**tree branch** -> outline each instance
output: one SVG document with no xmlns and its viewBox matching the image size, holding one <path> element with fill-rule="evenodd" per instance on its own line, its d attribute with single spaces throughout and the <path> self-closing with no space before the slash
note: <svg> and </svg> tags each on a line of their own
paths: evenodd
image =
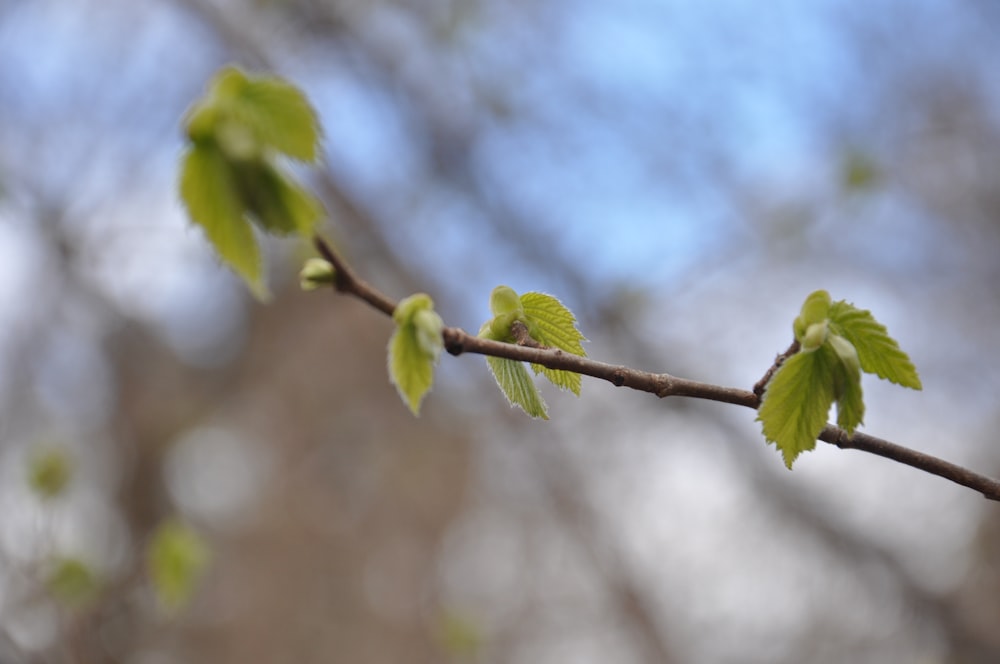
<svg viewBox="0 0 1000 664">
<path fill-rule="evenodd" d="M 551 369 L 569 371 L 607 381 L 618 387 L 625 387 L 653 394 L 660 398 L 679 396 L 711 400 L 756 409 L 760 406 L 764 386 L 783 361 L 797 350 L 794 345 L 776 358 L 775 363 L 751 391 L 690 380 L 665 373 L 652 373 L 618 365 L 614 365 L 540 346 L 525 334 L 520 334 L 518 343 L 505 343 L 477 337 L 457 327 L 445 327 L 442 332 L 445 349 L 453 356 L 472 353 L 538 364 Z M 881 456 L 943 478 L 979 492 L 987 499 L 1000 501 L 1000 482 L 948 461 L 860 432 L 849 435 L 844 429 L 828 424 L 819 435 L 818 439 L 845 449 L 854 449 Z M 357 297 L 391 317 L 397 303 L 360 278 L 318 235 L 314 240 L 319 253 L 334 266 L 336 273 L 334 286 L 339 292 Z"/>
</svg>

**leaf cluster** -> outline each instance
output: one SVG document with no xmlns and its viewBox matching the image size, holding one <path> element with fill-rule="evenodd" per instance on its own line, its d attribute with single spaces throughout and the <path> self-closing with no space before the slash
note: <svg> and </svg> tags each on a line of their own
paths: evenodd
<svg viewBox="0 0 1000 664">
<path fill-rule="evenodd" d="M 309 236 L 323 213 L 321 203 L 287 173 L 282 159 L 311 163 L 317 161 L 320 131 L 316 113 L 301 90 L 278 78 L 251 76 L 234 67 L 226 67 L 213 78 L 205 96 L 187 112 L 184 123 L 189 144 L 182 158 L 179 187 L 181 197 L 193 221 L 201 227 L 221 258 L 240 275 L 259 298 L 267 298 L 260 251 L 253 227 L 270 234 Z"/>
<path fill-rule="evenodd" d="M 577 328 L 575 315 L 554 296 L 537 292 L 529 292 L 519 296 L 511 287 L 500 285 L 491 292 L 490 306 L 494 318 L 484 323 L 479 332 L 480 337 L 508 343 L 517 342 L 512 329 L 516 322 L 523 324 L 532 340 L 544 347 L 555 348 L 574 355 L 587 356 L 581 344 L 586 340 Z M 532 417 L 548 420 L 547 407 L 523 362 L 487 356 L 487 362 L 492 374 L 511 405 L 519 407 Z M 568 390 L 579 396 L 582 378 L 579 373 L 552 369 L 536 364 L 529 364 L 536 375 L 540 373 L 559 388 Z"/>
<path fill-rule="evenodd" d="M 865 410 L 861 385 L 861 372 L 868 372 L 902 386 L 920 390 L 922 386 L 915 367 L 883 325 L 877 322 L 869 311 L 859 309 L 843 300 L 832 303 L 829 293 L 820 289 L 808 296 L 793 324 L 793 330 L 799 346 L 798 352 L 786 359 L 767 385 L 758 414 L 766 440 L 775 444 L 782 453 L 786 466 L 790 468 L 799 454 L 814 448 L 816 439 L 824 427 L 831 405 L 837 404 L 837 424 L 850 435 L 862 423 Z"/>
</svg>

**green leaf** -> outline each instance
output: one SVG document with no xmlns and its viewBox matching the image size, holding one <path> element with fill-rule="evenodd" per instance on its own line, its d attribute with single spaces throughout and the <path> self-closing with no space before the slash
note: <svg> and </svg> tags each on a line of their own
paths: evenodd
<svg viewBox="0 0 1000 664">
<path fill-rule="evenodd" d="M 878 323 L 869 311 L 856 308 L 851 304 L 841 300 L 833 304 L 830 309 L 830 318 L 832 330 L 846 339 L 856 348 L 862 370 L 902 386 L 920 390 L 922 386 L 917 370 L 906 353 L 901 350 L 898 344 L 888 333 L 886 327 Z"/>
<path fill-rule="evenodd" d="M 861 370 L 857 353 L 852 344 L 844 338 L 832 333 L 821 351 L 828 354 L 833 373 L 834 397 L 837 404 L 838 417 L 837 422 L 839 426 L 847 431 L 850 436 L 862 423 L 865 410 L 861 385 Z"/>
<path fill-rule="evenodd" d="M 822 350 L 815 352 L 799 352 L 786 359 L 768 384 L 757 417 L 762 424 L 763 433 L 767 441 L 773 442 L 782 453 L 785 464 L 790 469 L 795 459 L 801 452 L 814 449 L 816 439 L 826 423 L 829 411 L 834 399 L 832 358 L 830 353 Z"/>
<path fill-rule="evenodd" d="M 231 166 L 219 149 L 212 142 L 203 142 L 195 145 L 187 151 L 182 159 L 180 182 L 180 194 L 192 220 L 200 225 L 217 252 L 245 281 L 258 298 L 267 299 L 267 291 L 262 279 L 262 268 L 259 248 L 251 226 L 244 216 L 244 207 Z"/>
<path fill-rule="evenodd" d="M 314 162 L 318 156 L 318 148 L 321 135 L 317 114 L 301 90 L 278 77 L 248 75 L 236 67 L 229 66 L 222 69 L 211 80 L 206 95 L 187 112 L 184 123 L 189 137 L 194 141 L 213 140 L 220 143 L 230 158 L 257 159 L 270 150 L 306 162 Z"/>
<path fill-rule="evenodd" d="M 242 89 L 233 110 L 235 117 L 252 128 L 263 144 L 292 158 L 307 162 L 315 162 L 318 156 L 318 146 L 321 136 L 317 115 L 304 93 L 300 89 L 277 77 L 249 77 Z"/>
<path fill-rule="evenodd" d="M 522 362 L 503 358 L 487 356 L 487 363 L 498 385 L 512 406 L 518 406 L 533 418 L 548 419 L 546 406 L 531 376 Z"/>
<path fill-rule="evenodd" d="M 266 300 L 267 294 L 263 281 L 260 251 L 250 220 L 269 234 L 310 236 L 323 213 L 322 204 L 280 167 L 278 160 L 282 155 L 308 162 L 316 161 L 319 153 L 320 130 L 316 114 L 303 93 L 296 87 L 276 77 L 250 76 L 235 67 L 225 67 L 213 78 L 206 95 L 192 106 L 185 115 L 184 124 L 192 145 L 181 160 L 180 192 L 191 218 L 201 226 L 221 258 L 244 279 L 258 298 Z"/>
<path fill-rule="evenodd" d="M 862 424 L 865 411 L 865 406 L 863 400 L 863 393 L 860 381 L 848 381 L 836 402 L 838 414 L 837 422 L 838 426 L 844 429 L 850 435 Z"/>
<path fill-rule="evenodd" d="M 262 230 L 277 235 L 287 235 L 295 233 L 305 237 L 310 236 L 323 213 L 322 205 L 308 192 L 292 180 L 275 165 L 267 161 L 250 161 L 233 164 L 239 192 L 251 218 Z"/>
<path fill-rule="evenodd" d="M 391 382 L 395 385 L 400 396 L 415 415 L 419 415 L 421 401 L 433 385 L 434 367 L 443 348 L 443 321 L 433 309 L 433 302 L 427 294 L 419 293 L 405 299 L 398 304 L 393 314 L 397 327 L 389 342 L 388 365 Z"/>
<path fill-rule="evenodd" d="M 151 580 L 161 607 L 168 612 L 174 612 L 184 607 L 192 598 L 210 558 L 209 549 L 200 536 L 190 527 L 178 520 L 170 519 L 161 524 L 152 535 L 147 551 L 147 564 Z"/>
<path fill-rule="evenodd" d="M 586 340 L 576 326 L 577 322 L 575 316 L 556 298 L 547 294 L 536 292 L 529 292 L 522 295 L 520 299 L 529 332 L 534 339 L 544 346 L 561 349 L 565 352 L 579 356 L 586 356 L 581 342 Z M 574 372 L 550 369 L 533 363 L 531 368 L 537 373 L 541 373 L 558 387 L 569 390 L 578 396 L 581 390 L 582 376 Z"/>
</svg>

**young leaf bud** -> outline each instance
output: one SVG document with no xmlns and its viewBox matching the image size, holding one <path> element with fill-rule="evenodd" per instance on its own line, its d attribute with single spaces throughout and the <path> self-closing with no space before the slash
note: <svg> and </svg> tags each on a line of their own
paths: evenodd
<svg viewBox="0 0 1000 664">
<path fill-rule="evenodd" d="M 323 258 L 314 257 L 307 260 L 304 265 L 299 274 L 300 280 L 300 286 L 303 290 L 308 291 L 315 290 L 323 286 L 334 284 L 336 276 L 333 265 Z"/>
<path fill-rule="evenodd" d="M 421 309 L 414 314 L 413 321 L 417 342 L 422 351 L 432 357 L 436 362 L 444 346 L 442 335 L 444 325 L 440 316 L 431 309 Z"/>
<path fill-rule="evenodd" d="M 211 93 L 216 99 L 223 100 L 228 100 L 236 97 L 243 93 L 249 82 L 248 77 L 239 68 L 232 66 L 227 66 L 218 72 L 213 79 Z"/>
<path fill-rule="evenodd" d="M 504 314 L 512 313 L 519 314 L 523 313 L 523 309 L 520 298 L 516 292 L 508 286 L 501 285 L 494 288 L 490 297 L 490 309 L 494 316 L 500 316 Z"/>
<path fill-rule="evenodd" d="M 240 162 L 252 162 L 260 160 L 265 148 L 250 127 L 243 123 L 230 119 L 217 121 L 215 128 L 215 139 L 220 148 L 229 159 Z"/>
<path fill-rule="evenodd" d="M 831 301 L 829 293 L 824 290 L 817 290 L 808 296 L 803 304 L 799 316 L 794 320 L 793 328 L 796 338 L 801 344 L 805 345 L 804 338 L 811 326 L 824 321 L 828 318 Z"/>
<path fill-rule="evenodd" d="M 809 325 L 805 333 L 800 341 L 802 352 L 808 352 L 815 351 L 827 340 L 829 330 L 828 321 L 824 320 L 821 322 Z"/>
<path fill-rule="evenodd" d="M 497 315 L 489 322 L 489 327 L 492 339 L 504 341 L 512 340 L 511 329 L 513 322 L 518 319 L 519 312 L 514 311 L 509 312 Z"/>
<path fill-rule="evenodd" d="M 393 320 L 399 327 L 411 323 L 414 316 L 420 310 L 433 310 L 433 301 L 426 293 L 416 293 L 400 301 L 393 313 Z"/>
<path fill-rule="evenodd" d="M 219 115 L 218 109 L 215 105 L 207 103 L 200 103 L 189 110 L 185 119 L 185 126 L 187 135 L 192 141 L 197 143 L 211 139 L 214 134 Z"/>
<path fill-rule="evenodd" d="M 861 367 L 859 357 L 855 346 L 842 336 L 835 334 L 830 334 L 829 339 L 831 346 L 834 350 L 846 369 L 850 377 L 855 381 L 860 380 Z"/>
</svg>

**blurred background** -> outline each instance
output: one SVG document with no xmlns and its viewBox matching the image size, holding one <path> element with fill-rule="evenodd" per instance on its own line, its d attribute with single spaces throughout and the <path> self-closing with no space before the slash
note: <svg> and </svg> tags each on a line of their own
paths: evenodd
<svg viewBox="0 0 1000 664">
<path fill-rule="evenodd" d="M 175 193 L 183 114 L 218 68 L 228 63 L 287 77 L 308 92 L 327 134 L 323 164 L 302 174 L 330 212 L 324 233 L 369 281 L 395 298 L 426 290 L 448 324 L 475 331 L 488 316 L 488 293 L 498 283 L 556 294 L 577 314 L 593 358 L 749 389 L 791 340 L 791 324 L 805 295 L 819 287 L 875 313 L 920 369 L 925 391 L 911 392 L 866 377 L 867 432 L 1000 476 L 1000 418 L 1000 4 L 987 0 L 740 2 L 517 0 L 0 0 L 0 663 L 455 662 L 983 663 L 1000 661 L 1000 507 L 967 489 L 873 456 L 822 445 L 788 472 L 747 409 L 630 393 L 587 378 L 580 399 L 542 387 L 553 419 L 539 423 L 509 409 L 478 356 L 444 357 L 420 418 L 412 418 L 387 381 L 384 353 L 392 322 L 362 303 L 327 292 L 299 293 L 295 272 L 310 248 L 285 241 L 267 244 L 273 303 L 261 305 L 215 259 L 200 231 L 188 223 Z M 180 529 L 165 571 L 178 577 L 180 601 L 166 608 L 148 572 L 166 523 Z"/>
</svg>

